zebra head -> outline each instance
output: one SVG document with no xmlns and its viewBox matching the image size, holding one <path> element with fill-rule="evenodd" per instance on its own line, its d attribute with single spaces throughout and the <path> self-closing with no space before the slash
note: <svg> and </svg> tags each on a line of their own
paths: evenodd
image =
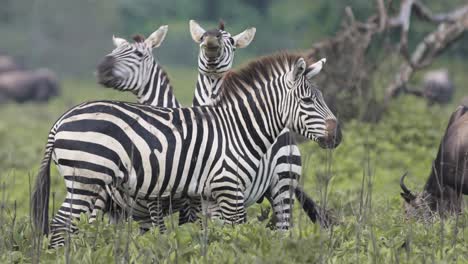
<svg viewBox="0 0 468 264">
<path fill-rule="evenodd" d="M 289 93 L 288 100 L 292 107 L 288 107 L 291 112 L 286 115 L 288 119 L 286 122 L 290 122 L 289 126 L 296 132 L 306 137 L 319 143 L 322 148 L 335 148 L 340 144 L 342 135 L 338 121 L 325 102 L 321 92 L 312 83 L 313 77 L 319 73 L 327 60 L 324 58 L 313 64 L 308 66 L 303 58 L 299 58 L 296 62 L 288 79 L 291 86 Z"/>
<path fill-rule="evenodd" d="M 209 30 L 207 31 L 200 26 L 196 21 L 190 20 L 189 26 L 192 38 L 195 42 L 200 44 L 199 59 L 198 58 L 199 72 L 202 74 L 216 76 L 221 76 L 231 69 L 236 48 L 243 48 L 248 46 L 255 36 L 256 28 L 253 27 L 248 29 L 237 35 L 233 36 L 228 32 L 224 30 L 224 23 L 221 21 L 218 29 Z"/>
<path fill-rule="evenodd" d="M 164 25 L 154 32 L 146 39 L 140 35 L 134 36 L 134 42 L 131 43 L 124 39 L 113 36 L 113 43 L 116 47 L 110 54 L 106 55 L 97 68 L 98 82 L 104 86 L 120 90 L 131 91 L 136 93 L 145 86 L 151 77 L 151 72 L 155 62 L 152 50 L 160 46 L 166 35 L 169 26 Z"/>
</svg>

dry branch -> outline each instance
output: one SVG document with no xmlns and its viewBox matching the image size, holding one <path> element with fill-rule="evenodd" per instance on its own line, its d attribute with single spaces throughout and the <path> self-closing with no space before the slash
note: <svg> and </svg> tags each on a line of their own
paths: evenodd
<svg viewBox="0 0 468 264">
<path fill-rule="evenodd" d="M 334 37 L 316 43 L 308 52 L 308 56 L 316 59 L 327 57 L 328 65 L 319 77 L 317 82 L 324 85 L 324 96 L 331 107 L 344 119 L 357 117 L 367 120 L 378 120 L 381 113 L 387 105 L 378 103 L 370 82 L 370 78 L 385 57 L 394 55 L 395 51 L 405 59 L 394 79 L 387 87 L 385 97 L 386 102 L 392 98 L 401 91 L 406 91 L 405 87 L 414 72 L 431 64 L 434 59 L 461 36 L 468 27 L 468 5 L 461 6 L 453 11 L 445 13 L 434 13 L 419 0 L 401 0 L 398 10 L 392 11 L 392 0 L 375 0 L 375 14 L 370 16 L 364 21 L 360 21 L 354 16 L 353 11 L 350 7 L 345 7 L 342 28 Z M 424 37 L 411 53 L 408 49 L 408 34 L 410 34 L 411 18 L 438 24 L 437 28 L 432 32 Z M 398 49 L 391 48 L 390 53 L 388 48 L 390 43 L 388 33 L 390 29 L 401 29 Z M 380 53 L 377 58 L 371 47 L 380 46 L 387 50 Z"/>
</svg>

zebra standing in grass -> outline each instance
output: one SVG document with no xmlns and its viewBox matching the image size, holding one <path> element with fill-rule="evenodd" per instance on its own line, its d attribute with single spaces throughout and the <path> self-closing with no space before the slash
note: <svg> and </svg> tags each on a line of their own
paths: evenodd
<svg viewBox="0 0 468 264">
<path fill-rule="evenodd" d="M 253 185 L 249 195 L 256 197 L 260 196 L 257 192 L 264 192 L 263 185 L 269 186 L 265 196 L 273 207 L 273 215 L 277 229 L 288 229 L 291 225 L 291 216 L 295 193 L 302 201 L 306 202 L 307 196 L 297 184 L 302 171 L 300 151 L 288 129 L 285 129 L 262 159 L 256 171 L 257 179 L 271 179 L 271 182 L 259 182 Z M 236 48 L 244 48 L 253 40 L 255 33 L 255 28 L 251 28 L 236 36 L 232 37 L 224 28 L 224 23 L 220 22 L 218 30 L 204 30 L 196 21 L 190 20 L 190 31 L 193 40 L 200 45 L 198 60 L 198 80 L 193 101 L 193 106 L 208 105 L 215 105 L 223 88 L 223 76 L 231 69 Z M 308 204 L 301 203 L 313 221 L 317 209 Z M 319 219 L 323 224 L 327 224 L 325 219 Z"/>
<path fill-rule="evenodd" d="M 203 205 L 209 207 L 215 203 L 220 210 L 225 223 L 239 223 L 245 221 L 245 207 L 257 201 L 261 197 L 252 197 L 244 195 L 256 179 L 255 172 L 263 156 L 283 130 L 287 127 L 318 143 L 325 148 L 337 147 L 342 137 L 338 122 L 325 103 L 319 90 L 310 85 L 310 79 L 321 70 L 324 60 L 308 66 L 302 57 L 290 54 L 281 54 L 256 60 L 237 73 L 231 73 L 225 78 L 221 97 L 215 106 L 198 108 L 163 108 L 113 101 L 100 101 L 84 103 L 69 110 L 52 127 L 44 157 L 32 197 L 32 210 L 35 226 L 47 231 L 47 214 L 43 214 L 48 205 L 50 182 L 49 164 L 52 157 L 68 188 L 66 198 L 52 222 L 52 247 L 64 242 L 58 238 L 63 231 L 76 231 L 76 226 L 67 219 L 77 219 L 81 213 L 90 214 L 96 196 L 104 186 L 114 186 L 129 193 L 132 198 L 146 200 L 150 211 L 159 210 L 165 199 L 175 199 L 185 196 L 195 199 L 201 197 Z M 109 71 L 107 81 L 121 78 L 121 72 Z M 188 157 L 202 157 L 195 160 Z"/>
<path fill-rule="evenodd" d="M 158 63 L 153 56 L 152 50 L 160 46 L 167 34 L 168 26 L 164 25 L 151 34 L 146 40 L 143 36 L 137 35 L 133 38 L 135 42 L 131 43 L 124 39 L 113 36 L 112 40 L 115 48 L 111 53 L 104 57 L 97 70 L 101 76 L 108 76 L 112 75 L 112 71 L 120 72 L 123 77 L 110 79 L 100 78 L 99 80 L 104 86 L 122 91 L 129 91 L 135 94 L 139 103 L 156 106 L 176 108 L 181 106 L 174 95 L 173 90 L 166 72 Z M 113 222 L 128 214 L 132 214 L 135 220 L 139 221 L 143 230 L 149 229 L 150 220 L 146 206 L 137 201 L 133 201 L 132 212 L 127 212 L 111 201 L 119 200 L 121 204 L 126 198 L 125 193 L 108 187 L 102 189 L 96 200 L 93 211 L 91 215 L 90 222 L 94 221 L 100 212 L 111 212 L 111 219 Z M 188 202 L 183 200 L 173 201 L 175 208 L 181 208 L 183 204 L 188 204 Z M 111 68 L 106 68 L 106 65 L 113 65 L 118 63 L 119 67 Z"/>
</svg>

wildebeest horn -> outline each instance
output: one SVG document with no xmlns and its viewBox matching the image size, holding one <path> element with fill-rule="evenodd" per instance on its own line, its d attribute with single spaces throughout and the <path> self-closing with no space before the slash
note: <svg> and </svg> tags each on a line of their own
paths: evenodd
<svg viewBox="0 0 468 264">
<path fill-rule="evenodd" d="M 412 193 L 406 186 L 404 183 L 404 180 L 407 175 L 408 172 L 405 172 L 400 179 L 400 186 L 403 191 L 402 195 L 405 200 L 409 201 L 415 199 L 415 197 Z"/>
</svg>

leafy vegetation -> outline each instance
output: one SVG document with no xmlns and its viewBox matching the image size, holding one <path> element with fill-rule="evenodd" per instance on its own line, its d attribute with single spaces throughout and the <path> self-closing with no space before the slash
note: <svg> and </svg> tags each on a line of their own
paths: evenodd
<svg viewBox="0 0 468 264">
<path fill-rule="evenodd" d="M 447 219 L 440 219 L 427 225 L 403 218 L 398 181 L 404 171 L 409 170 L 408 185 L 417 191 L 422 189 L 450 114 L 456 105 L 428 107 L 422 99 L 402 97 L 394 101 L 380 122 L 376 124 L 353 121 L 343 124 L 344 138 L 342 143 L 335 151 L 324 151 L 312 142 L 302 144 L 304 171 L 302 179 L 306 191 L 320 204 L 333 209 L 341 224 L 326 230 L 312 223 L 296 204 L 294 212 L 294 228 L 286 233 L 267 229 L 266 223 L 257 220 L 261 207 L 268 207 L 267 202 L 248 208 L 249 220 L 247 224 L 231 227 L 204 220 L 203 227 L 193 224 L 177 227 L 177 214 L 167 219 L 168 232 L 160 235 L 156 229 L 139 236 L 137 223 L 108 224 L 107 218 L 89 225 L 84 217 L 79 221 L 80 233 L 69 238 L 69 246 L 58 250 L 47 250 L 47 239 L 43 238 L 42 247 L 38 250 L 32 232 L 29 216 L 29 197 L 31 185 L 35 177 L 50 126 L 65 110 L 82 101 L 101 99 L 120 99 L 134 101 L 133 96 L 100 87 L 92 81 L 74 80 L 64 80 L 63 95 L 47 104 L 11 104 L 1 106 L 0 135 L 0 168 L 0 262 L 28 263 L 39 259 L 44 263 L 69 262 L 92 263 L 123 262 L 144 263 L 202 262 L 207 263 L 307 263 L 326 262 L 347 263 L 370 262 L 386 263 L 391 262 L 415 263 L 424 262 L 445 262 L 468 263 L 468 213 Z M 168 68 L 172 80 L 177 97 L 186 105 L 191 101 L 195 80 L 195 71 L 187 69 Z M 468 92 L 468 88 L 463 85 L 468 79 L 462 74 L 468 70 L 466 65 L 452 61 L 450 63 L 440 62 L 453 72 L 458 90 L 455 102 Z M 52 190 L 55 194 L 49 207 L 56 210 L 64 196 L 63 181 L 52 164 Z M 376 76 L 376 89 L 380 91 L 379 82 L 381 77 Z"/>
</svg>

